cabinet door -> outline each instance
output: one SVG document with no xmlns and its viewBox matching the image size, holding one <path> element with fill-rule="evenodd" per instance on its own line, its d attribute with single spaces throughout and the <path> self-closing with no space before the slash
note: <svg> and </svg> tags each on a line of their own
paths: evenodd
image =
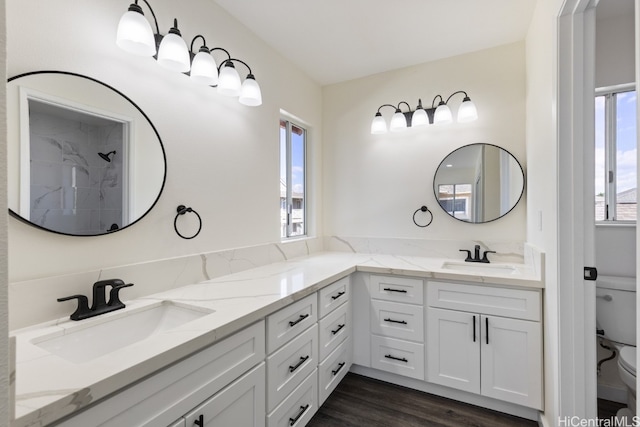
<svg viewBox="0 0 640 427">
<path fill-rule="evenodd" d="M 487 396 L 542 410 L 542 357 L 541 324 L 536 322 L 489 316 L 482 316 L 481 322 L 483 330 L 481 348 L 482 381 L 481 394 Z"/>
<path fill-rule="evenodd" d="M 234 382 L 185 416 L 186 426 L 215 427 L 265 427 L 265 365 L 263 363 Z"/>
<path fill-rule="evenodd" d="M 427 381 L 446 386 L 474 393 L 480 393 L 480 337 L 479 322 L 481 317 L 477 314 L 432 308 L 427 308 L 427 315 Z"/>
</svg>

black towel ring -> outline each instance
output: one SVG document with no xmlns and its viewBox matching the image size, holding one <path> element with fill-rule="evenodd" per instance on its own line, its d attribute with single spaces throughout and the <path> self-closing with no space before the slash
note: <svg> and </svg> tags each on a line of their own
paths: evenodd
<svg viewBox="0 0 640 427">
<path fill-rule="evenodd" d="M 423 228 L 427 227 L 432 223 L 433 219 L 433 215 L 431 211 L 429 210 L 427 206 L 422 206 L 422 207 L 416 210 L 413 215 L 413 221 L 416 226 Z M 426 212 L 430 215 L 430 219 L 426 225 L 420 225 L 416 220 L 416 214 L 419 212 Z"/>
<path fill-rule="evenodd" d="M 196 237 L 200 232 L 202 228 L 202 220 L 199 214 L 194 210 L 190 207 L 186 207 L 183 205 L 179 205 L 177 208 L 177 214 L 174 220 L 174 230 L 181 238 L 186 239 L 192 239 Z M 183 235 L 178 231 L 177 224 L 177 220 L 180 215 L 183 215 L 188 212 L 193 212 L 197 217 L 199 222 L 199 226 L 197 232 L 193 236 L 187 237 Z"/>
</svg>

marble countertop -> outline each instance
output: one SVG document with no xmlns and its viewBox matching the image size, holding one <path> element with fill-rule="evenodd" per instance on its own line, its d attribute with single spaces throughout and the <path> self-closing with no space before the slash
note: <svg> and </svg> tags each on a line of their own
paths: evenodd
<svg viewBox="0 0 640 427">
<path fill-rule="evenodd" d="M 67 318 L 12 332 L 16 339 L 16 405 L 14 427 L 46 425 L 62 418 L 158 370 L 214 343 L 218 340 L 239 330 L 343 277 L 357 271 L 386 274 L 391 274 L 483 284 L 487 283 L 542 290 L 544 286 L 539 267 L 522 264 L 509 264 L 517 269 L 507 274 L 508 269 L 502 270 L 499 263 L 489 264 L 494 271 L 483 273 L 456 269 L 473 266 L 446 259 L 370 254 L 321 252 L 308 256 L 271 264 L 126 302 L 128 308 L 74 323 Z M 165 301 L 191 306 L 210 313 L 199 318 L 92 360 L 86 363 L 73 363 L 32 344 L 44 336 L 63 335 L 68 331 L 122 317 L 134 310 L 139 309 Z"/>
</svg>

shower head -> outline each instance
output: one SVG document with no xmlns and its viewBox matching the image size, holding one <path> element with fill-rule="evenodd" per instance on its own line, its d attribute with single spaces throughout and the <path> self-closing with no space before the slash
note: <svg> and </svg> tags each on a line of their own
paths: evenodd
<svg viewBox="0 0 640 427">
<path fill-rule="evenodd" d="M 98 155 L 103 159 L 108 162 L 111 162 L 111 157 L 110 157 L 113 153 L 113 155 L 117 154 L 115 150 L 108 153 L 103 153 L 99 152 Z"/>
</svg>

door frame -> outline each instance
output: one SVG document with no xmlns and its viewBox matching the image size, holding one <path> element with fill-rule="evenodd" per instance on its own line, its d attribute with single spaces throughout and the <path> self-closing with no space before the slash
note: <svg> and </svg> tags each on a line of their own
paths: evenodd
<svg viewBox="0 0 640 427">
<path fill-rule="evenodd" d="M 561 8 L 558 19 L 558 86 L 557 135 L 558 147 L 558 293 L 559 347 L 558 417 L 575 416 L 594 420 L 597 416 L 596 340 L 595 333 L 595 282 L 583 280 L 583 266 L 594 265 L 594 211 L 590 193 L 591 186 L 583 183 L 593 181 L 593 168 L 589 167 L 589 158 L 593 164 L 594 152 L 593 144 L 584 142 L 594 141 L 594 116 L 593 99 L 595 88 L 595 8 L 598 0 L 566 0 Z"/>
</svg>

